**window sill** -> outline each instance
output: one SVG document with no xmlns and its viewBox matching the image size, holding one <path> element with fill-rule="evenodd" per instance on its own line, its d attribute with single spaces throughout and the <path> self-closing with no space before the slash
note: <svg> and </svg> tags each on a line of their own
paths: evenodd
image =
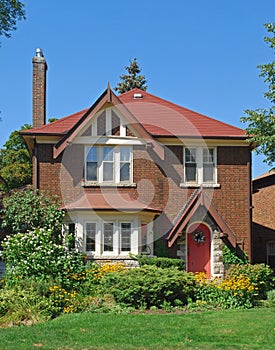
<svg viewBox="0 0 275 350">
<path fill-rule="evenodd" d="M 200 187 L 205 188 L 220 188 L 221 186 L 221 185 L 216 183 L 211 184 L 206 183 L 202 184 L 186 183 L 180 183 L 180 187 L 183 188 L 202 188 Z"/>
<path fill-rule="evenodd" d="M 126 182 L 116 183 L 101 183 L 89 181 L 82 182 L 82 187 L 111 187 L 115 188 L 120 187 L 131 187 L 136 188 L 137 186 L 137 184 L 135 183 Z"/>
</svg>

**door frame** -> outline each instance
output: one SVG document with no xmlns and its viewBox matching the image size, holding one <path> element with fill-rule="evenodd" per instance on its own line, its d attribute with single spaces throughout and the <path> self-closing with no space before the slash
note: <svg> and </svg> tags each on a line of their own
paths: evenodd
<svg viewBox="0 0 275 350">
<path fill-rule="evenodd" d="M 210 275 L 212 276 L 214 271 L 213 270 L 213 231 L 210 226 L 210 225 L 203 221 L 196 221 L 189 223 L 186 228 L 186 265 L 188 269 L 188 234 L 189 228 L 195 224 L 202 225 L 206 226 L 209 230 L 210 234 Z"/>
</svg>

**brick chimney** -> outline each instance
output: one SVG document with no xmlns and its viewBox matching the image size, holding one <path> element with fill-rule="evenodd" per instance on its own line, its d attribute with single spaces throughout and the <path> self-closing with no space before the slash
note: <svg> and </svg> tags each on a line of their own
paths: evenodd
<svg viewBox="0 0 275 350">
<path fill-rule="evenodd" d="M 46 124 L 46 78 L 47 64 L 41 49 L 37 48 L 36 51 L 36 56 L 32 60 L 33 66 L 33 70 L 32 103 L 33 115 L 32 113 L 33 128 L 42 126 Z"/>
</svg>

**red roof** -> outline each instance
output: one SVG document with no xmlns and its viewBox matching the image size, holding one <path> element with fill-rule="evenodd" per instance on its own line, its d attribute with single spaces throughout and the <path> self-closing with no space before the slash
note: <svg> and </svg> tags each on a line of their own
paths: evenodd
<svg viewBox="0 0 275 350">
<path fill-rule="evenodd" d="M 64 209 L 69 210 L 111 210 L 132 212 L 149 211 L 159 212 L 159 210 L 151 207 L 141 201 L 132 199 L 128 193 L 117 193 L 119 192 L 112 193 L 104 192 L 98 193 L 86 193 L 75 201 L 75 202 L 64 205 Z"/>
<path fill-rule="evenodd" d="M 158 137 L 172 136 L 220 138 L 245 138 L 245 132 L 241 129 L 214 119 L 180 106 L 138 89 L 134 89 L 119 96 L 120 100 L 152 136 L 160 136 Z M 81 118 L 89 109 L 86 109 L 79 112 L 44 126 L 26 131 L 24 134 L 45 134 L 49 135 L 60 134 L 66 134 Z M 135 98 L 136 93 L 140 95 Z"/>
</svg>

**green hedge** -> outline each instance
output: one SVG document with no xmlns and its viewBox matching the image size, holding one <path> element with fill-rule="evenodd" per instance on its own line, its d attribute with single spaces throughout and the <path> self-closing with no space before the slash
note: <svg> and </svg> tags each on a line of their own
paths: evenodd
<svg viewBox="0 0 275 350">
<path fill-rule="evenodd" d="M 164 269 L 154 266 L 145 266 L 140 268 L 126 270 L 125 272 L 111 273 L 105 275 L 102 281 L 102 292 L 112 294 L 118 303 L 136 308 L 162 307 L 167 304 L 173 306 L 185 305 L 189 299 L 194 297 L 194 292 L 196 283 L 193 275 L 184 271 L 180 271 L 175 268 L 164 268 Z"/>
<path fill-rule="evenodd" d="M 141 267 L 147 265 L 153 265 L 162 268 L 178 268 L 178 269 L 183 271 L 185 268 L 185 264 L 183 260 L 179 259 L 175 259 L 163 257 L 159 257 L 155 258 L 143 256 L 138 259 L 139 264 Z"/>
</svg>

